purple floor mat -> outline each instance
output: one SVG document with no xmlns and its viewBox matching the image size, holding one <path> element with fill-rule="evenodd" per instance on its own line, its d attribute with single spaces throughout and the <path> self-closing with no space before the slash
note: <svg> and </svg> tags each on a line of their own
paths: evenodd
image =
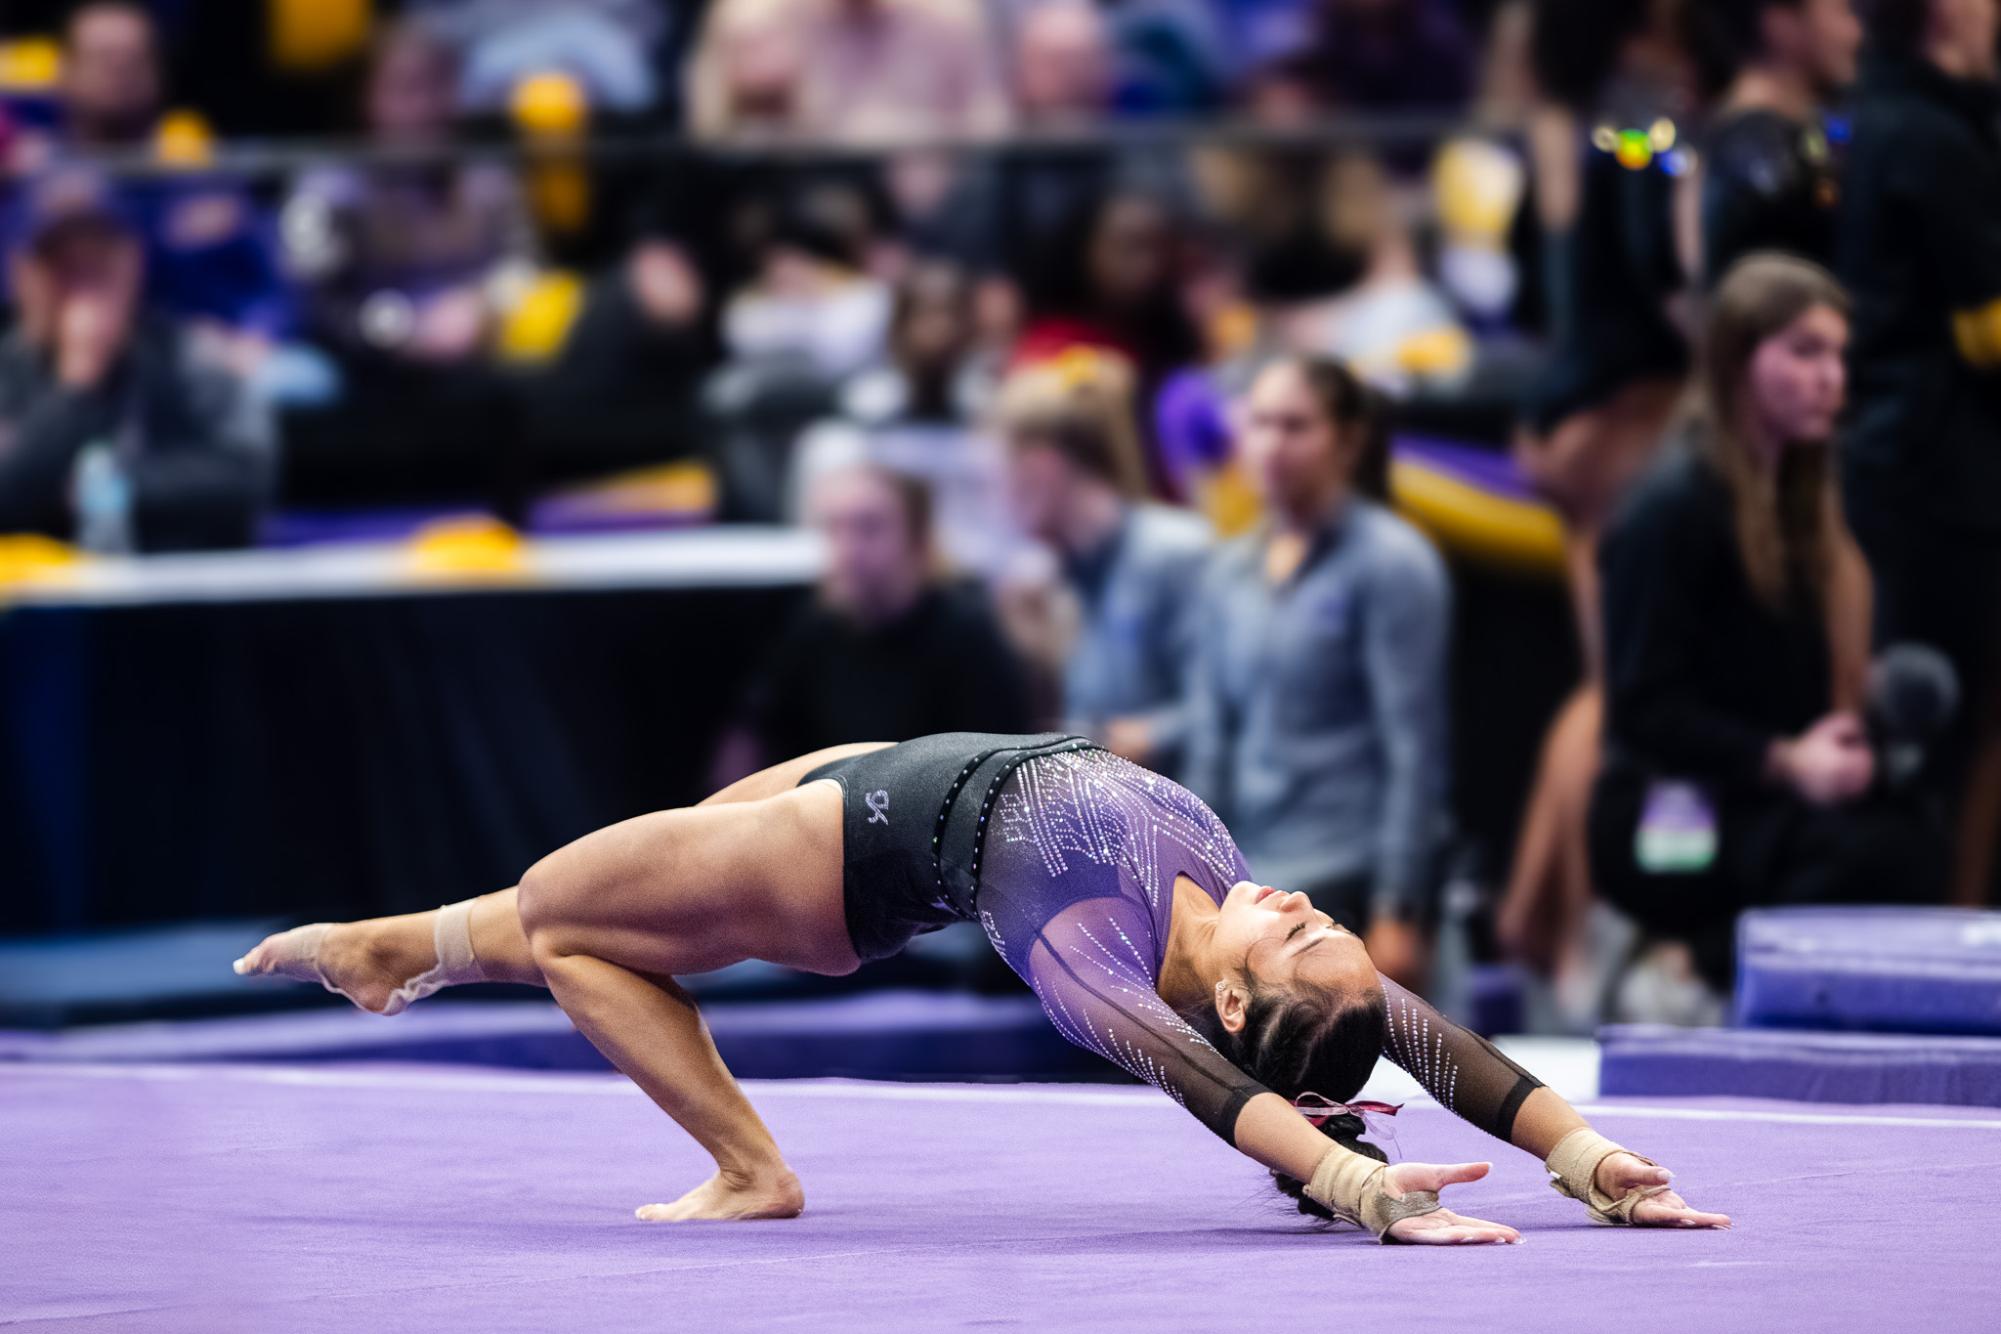
<svg viewBox="0 0 2001 1334">
<path fill-rule="evenodd" d="M 791 1327 L 816 1331 L 962 1327 L 1329 1330 L 1847 1330 L 1996 1328 L 1993 1245 L 2001 1214 L 1984 1182 L 2001 1170 L 2001 1120 L 1930 1111 L 1855 1113 L 1720 1101 L 1587 1109 L 1603 1131 L 1673 1166 L 1692 1201 L 1736 1215 L 1732 1233 L 1628 1231 L 1597 1227 L 1543 1185 L 1537 1164 L 1424 1103 L 1407 1109 L 1398 1131 L 1405 1154 L 1446 1161 L 1494 1155 L 1495 1175 L 1447 1197 L 1462 1209 L 1522 1226 L 1523 1247 L 1431 1250 L 1379 1246 L 1350 1230 L 1321 1230 L 1281 1207 L 1256 1170 L 1151 1090 L 790 1083 L 749 1088 L 808 1189 L 807 1215 L 785 1223 L 645 1225 L 630 1218 L 634 1205 L 671 1197 L 703 1175 L 700 1154 L 623 1080 L 579 1074 L 475 1074 L 424 1067 L 72 1066 L 0 1065 L 0 1319 L 96 1330 L 696 1330 Z"/>
<path fill-rule="evenodd" d="M 1600 1088 L 1607 1094 L 1646 1096 L 1689 1094 L 1778 1098 L 1820 1103 L 1857 1104 L 1893 1102 L 1956 1106 L 2001 1107 L 2001 1038 L 1809 1032 L 1745 1029 L 1685 1029 L 1647 1025 L 1608 1026 L 1600 1032 Z"/>
<path fill-rule="evenodd" d="M 2001 913 L 1941 908 L 1779 908 L 1743 914 L 1738 925 L 1738 975 L 1735 1000 L 1736 1022 L 1742 1026 L 2001 1036 Z"/>
</svg>

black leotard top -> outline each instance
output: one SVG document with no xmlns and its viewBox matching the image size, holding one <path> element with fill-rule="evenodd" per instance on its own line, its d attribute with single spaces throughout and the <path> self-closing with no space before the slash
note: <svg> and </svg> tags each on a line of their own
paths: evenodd
<svg viewBox="0 0 2001 1334">
<path fill-rule="evenodd" d="M 1231 1142 L 1242 1105 L 1265 1089 L 1232 1064 L 1165 1002 L 1155 989 L 1166 954 L 1175 877 L 1185 875 L 1217 901 L 1251 873 L 1219 818 L 1186 789 L 1076 737 L 947 734 L 823 765 L 804 779 L 835 777 L 846 791 L 847 912 L 857 951 L 865 959 L 892 953 L 913 934 L 959 919 L 977 920 L 1005 961 L 1027 982 L 1062 1035 L 1167 1092 L 1216 1133 Z M 1383 1054 L 1414 1076 L 1444 1106 L 1499 1138 L 1510 1138 L 1516 1112 L 1538 1082 L 1487 1042 L 1452 1023 L 1421 999 L 1383 978 L 1388 1020 Z"/>
</svg>

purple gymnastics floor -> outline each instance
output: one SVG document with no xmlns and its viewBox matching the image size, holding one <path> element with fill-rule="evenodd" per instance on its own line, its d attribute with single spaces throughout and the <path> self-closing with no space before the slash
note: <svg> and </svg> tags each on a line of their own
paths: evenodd
<svg viewBox="0 0 2001 1334">
<path fill-rule="evenodd" d="M 700 1176 L 698 1155 L 629 1084 L 609 1076 L 413 1066 L 133 1066 L 0 1064 L 0 1325 L 117 1330 L 693 1330 L 784 1327 L 825 1330 L 976 1326 L 1288 1330 L 1995 1330 L 2000 1327 L 2001 1118 L 1928 1109 L 1861 1109 L 1717 1100 L 1598 1102 L 1587 1109 L 1602 1130 L 1671 1164 L 1692 1200 L 1737 1216 L 1732 1233 L 1638 1232 L 1597 1227 L 1541 1184 L 1538 1165 L 1420 1102 L 1398 1119 L 1403 1156 L 1450 1160 L 1495 1156 L 1495 1175 L 1450 1197 L 1460 1208 L 1521 1226 L 1524 1246 L 1450 1250 L 1379 1246 L 1352 1230 L 1321 1230 L 1283 1208 L 1258 1174 L 1157 1093 L 1113 1087 L 758 1083 L 749 1088 L 808 1187 L 808 1213 L 798 1220 L 748 1224 L 640 1224 L 632 1207 L 672 1197 Z"/>
</svg>

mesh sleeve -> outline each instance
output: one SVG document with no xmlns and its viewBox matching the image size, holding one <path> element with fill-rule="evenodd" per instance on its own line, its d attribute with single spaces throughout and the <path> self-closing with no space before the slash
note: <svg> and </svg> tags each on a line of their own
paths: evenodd
<svg viewBox="0 0 2001 1334">
<path fill-rule="evenodd" d="M 1094 899 L 1071 905 L 1039 931 L 1027 952 L 1025 977 L 1052 1022 L 1066 1040 L 1105 1058 L 1172 1097 L 1217 1135 L 1234 1145 L 1234 1125 L 1245 1102 L 1267 1090 L 1236 1067 L 1166 1003 L 1153 988 L 1154 966 L 1139 942 L 1149 938 L 1137 907 L 1121 899 Z"/>
<path fill-rule="evenodd" d="M 1414 1077 L 1443 1107 L 1496 1138 L 1511 1142 L 1515 1119 L 1523 1102 L 1541 1083 L 1486 1040 L 1451 1022 L 1425 1001 L 1386 978 L 1381 978 L 1387 1021 L 1383 1055 Z"/>
</svg>

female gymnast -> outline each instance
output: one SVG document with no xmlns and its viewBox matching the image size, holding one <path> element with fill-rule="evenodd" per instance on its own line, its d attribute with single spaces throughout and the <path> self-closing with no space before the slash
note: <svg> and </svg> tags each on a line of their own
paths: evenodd
<svg viewBox="0 0 2001 1334">
<path fill-rule="evenodd" d="M 1728 1227 L 1727 1217 L 1693 1210 L 1668 1188 L 1669 1172 L 1597 1135 L 1574 1109 L 1496 1050 L 1376 972 L 1360 942 L 1297 894 L 1254 885 L 1226 828 L 1187 790 L 1077 737 L 952 734 L 823 750 L 750 775 L 694 807 L 639 816 L 586 836 L 530 867 L 518 886 L 424 913 L 346 924 L 314 924 L 271 936 L 234 963 L 237 972 L 316 980 L 372 1013 L 393 1014 L 444 986 L 485 979 L 546 986 L 581 1031 L 714 1157 L 716 1174 L 674 1202 L 639 1208 L 642 1220 L 791 1217 L 804 1207 L 802 1186 L 715 1049 L 692 998 L 672 978 L 751 959 L 840 976 L 954 920 L 974 920 L 1035 993 L 1062 1035 L 1160 1088 L 1274 1176 L 1303 1212 L 1360 1223 L 1381 1239 L 1417 1243 L 1517 1242 L 1517 1231 L 1441 1208 L 1438 1190 L 1485 1176 L 1489 1165 L 1385 1164 L 1348 1114 L 1309 1123 L 1325 1103 L 1350 1098 L 1385 1053 L 1460 1117 L 1546 1160 L 1555 1187 L 1607 1222 L 1693 1227 Z"/>
</svg>

